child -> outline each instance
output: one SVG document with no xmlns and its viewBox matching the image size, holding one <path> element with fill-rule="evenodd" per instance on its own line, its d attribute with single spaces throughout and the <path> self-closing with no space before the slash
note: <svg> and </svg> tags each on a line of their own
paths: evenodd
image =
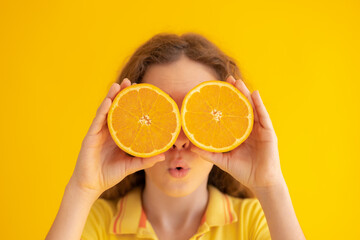
<svg viewBox="0 0 360 240">
<path fill-rule="evenodd" d="M 241 79 L 239 70 L 234 61 L 201 35 L 190 33 L 179 36 L 172 34 L 158 34 L 137 49 L 120 74 L 119 83 L 114 83 L 99 108 L 86 136 L 83 141 L 74 172 L 67 185 L 59 211 L 46 239 L 88 240 L 93 239 L 219 239 L 271 239 L 301 239 L 305 239 L 295 214 L 287 187 L 281 171 L 276 135 L 269 116 L 257 90 L 251 93 Z M 254 110 L 254 125 L 250 136 L 239 146 L 230 152 L 222 153 L 214 153 L 205 151 L 196 147 L 191 143 L 182 130 L 172 148 L 162 154 L 146 159 L 130 156 L 117 147 L 108 130 L 106 118 L 112 101 L 119 91 L 135 83 L 149 83 L 158 87 L 170 95 L 181 109 L 182 100 L 188 91 L 202 82 L 215 79 L 226 81 L 238 88 L 250 101 Z M 187 170 L 185 174 L 175 174 L 177 166 Z"/>
</svg>

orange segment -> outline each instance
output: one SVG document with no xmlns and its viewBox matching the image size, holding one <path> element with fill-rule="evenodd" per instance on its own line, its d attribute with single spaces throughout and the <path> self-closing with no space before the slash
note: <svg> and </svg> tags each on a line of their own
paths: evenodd
<svg viewBox="0 0 360 240">
<path fill-rule="evenodd" d="M 238 89 L 231 84 L 223 81 L 213 80 L 215 81 L 207 81 L 200 84 L 188 92 L 183 101 L 181 111 L 182 124 L 184 132 L 192 143 L 202 149 L 213 152 L 224 152 L 229 151 L 235 148 L 245 141 L 252 131 L 254 118 L 253 110 L 250 102 Z"/>
<path fill-rule="evenodd" d="M 143 157 L 150 157 L 166 151 L 174 144 L 180 132 L 181 126 L 180 112 L 174 100 L 167 94 L 153 85 L 144 83 L 134 85 L 130 86 L 121 91 L 115 98 L 109 110 L 107 119 L 109 131 L 116 144 L 124 151 L 134 156 Z"/>
</svg>

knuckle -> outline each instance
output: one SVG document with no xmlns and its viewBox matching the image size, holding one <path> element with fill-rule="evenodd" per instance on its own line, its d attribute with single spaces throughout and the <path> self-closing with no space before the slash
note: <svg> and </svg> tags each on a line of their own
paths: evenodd
<svg viewBox="0 0 360 240">
<path fill-rule="evenodd" d="M 85 136 L 85 137 L 82 142 L 81 145 L 82 148 L 87 146 L 88 144 L 88 136 Z"/>
<path fill-rule="evenodd" d="M 96 112 L 96 116 L 99 116 L 101 113 L 102 108 L 103 104 L 103 102 L 99 107 Z"/>
<path fill-rule="evenodd" d="M 99 146 L 102 144 L 98 137 L 99 136 L 91 135 L 86 135 L 82 142 L 81 147 L 87 149 L 100 147 Z"/>
<path fill-rule="evenodd" d="M 276 134 L 275 135 L 275 131 L 273 134 L 273 138 L 276 143 L 278 142 L 278 138 Z"/>
</svg>

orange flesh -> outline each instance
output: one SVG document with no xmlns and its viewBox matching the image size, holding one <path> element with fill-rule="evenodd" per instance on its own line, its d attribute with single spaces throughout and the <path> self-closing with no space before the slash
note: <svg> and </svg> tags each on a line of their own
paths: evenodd
<svg viewBox="0 0 360 240">
<path fill-rule="evenodd" d="M 134 89 L 127 92 L 119 98 L 114 100 L 113 106 L 109 112 L 109 129 L 113 138 L 120 148 L 132 155 L 143 157 L 153 156 L 165 151 L 172 146 L 171 142 L 174 142 L 180 130 L 180 115 L 176 104 L 169 96 L 153 86 L 149 88 L 141 88 L 141 85 L 150 85 L 148 84 L 136 84 Z"/>
<path fill-rule="evenodd" d="M 249 103 L 239 97 L 239 92 L 234 91 L 234 88 L 229 88 L 226 84 L 225 86 L 219 85 L 219 81 L 213 81 L 214 85 L 205 85 L 195 91 L 190 91 L 184 100 L 188 97 L 186 104 L 182 109 L 183 125 L 185 125 L 184 131 L 193 142 L 197 146 L 210 151 L 228 151 L 239 145 L 239 141 L 244 140 L 250 133 L 252 126 L 253 113 L 249 109 Z"/>
</svg>

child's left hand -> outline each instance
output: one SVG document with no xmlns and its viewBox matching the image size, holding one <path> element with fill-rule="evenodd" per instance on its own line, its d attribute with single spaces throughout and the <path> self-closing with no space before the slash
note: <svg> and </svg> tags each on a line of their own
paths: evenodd
<svg viewBox="0 0 360 240">
<path fill-rule="evenodd" d="M 278 148 L 278 141 L 268 113 L 261 99 L 258 91 L 254 91 L 251 95 L 247 87 L 241 79 L 236 81 L 232 76 L 229 76 L 226 81 L 232 84 L 246 96 L 252 105 L 254 112 L 254 123 L 252 131 L 246 140 L 236 148 L 229 152 L 225 153 L 216 153 L 203 150 L 193 145 L 191 147 L 191 151 L 199 154 L 203 159 L 213 163 L 223 170 L 227 172 L 240 182 L 252 190 L 256 191 L 262 189 L 274 186 L 283 182 L 283 176 L 281 171 Z"/>
</svg>

